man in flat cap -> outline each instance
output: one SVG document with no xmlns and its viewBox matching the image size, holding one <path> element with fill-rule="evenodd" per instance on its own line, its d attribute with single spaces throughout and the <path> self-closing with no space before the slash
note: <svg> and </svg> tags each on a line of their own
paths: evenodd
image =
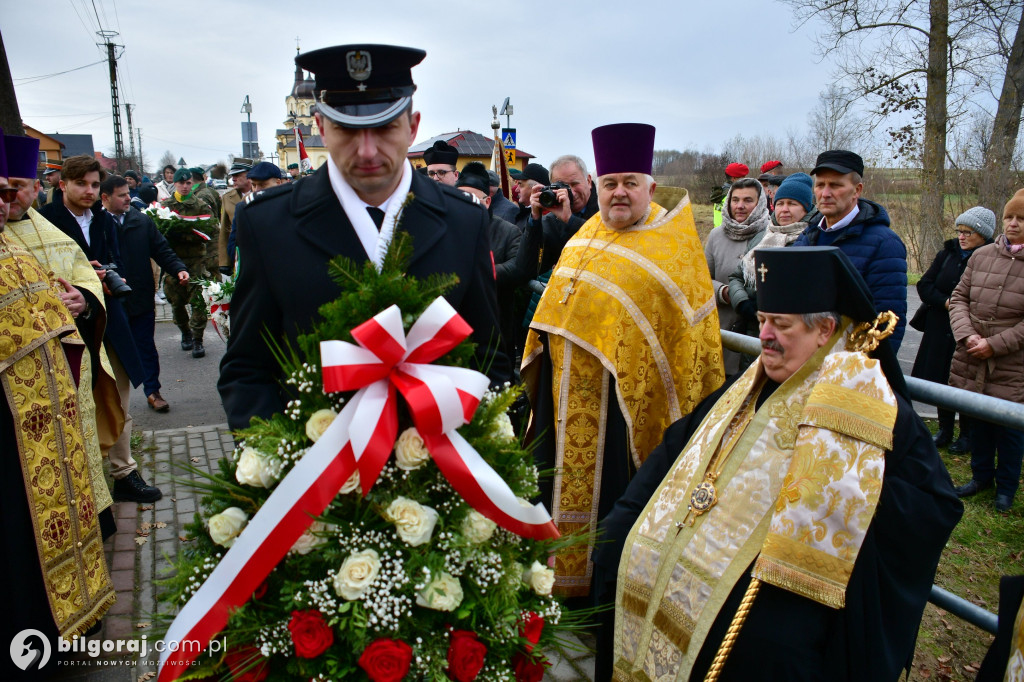
<svg viewBox="0 0 1024 682">
<path fill-rule="evenodd" d="M 672 670 L 671 680 L 701 680 L 713 668 L 722 680 L 825 680 L 843 682 L 898 679 L 911 664 L 919 626 L 942 551 L 963 510 L 928 431 L 909 401 L 898 361 L 890 346 L 876 343 L 892 330 L 892 315 L 876 315 L 868 288 L 843 252 L 834 247 L 791 247 L 756 250 L 757 300 L 762 354 L 745 372 L 733 378 L 670 428 L 606 519 L 595 561 L 595 589 L 599 603 L 615 604 L 613 629 L 608 617 L 599 635 L 598 680 L 659 680 L 658 671 Z"/>
<path fill-rule="evenodd" d="M 553 481 L 541 482 L 542 496 L 562 534 L 593 531 L 624 490 L 629 480 L 660 440 L 665 428 L 721 385 L 724 375 L 718 319 L 711 282 L 687 195 L 670 212 L 652 201 L 655 184 L 651 176 L 655 128 L 644 124 L 614 124 L 593 130 L 599 210 L 566 244 L 533 316 L 523 355 L 522 373 L 534 412 L 528 435 L 534 445 L 539 468 L 556 470 Z M 555 590 L 568 597 L 586 597 L 591 587 L 593 544 L 568 547 L 556 554 Z"/>
<path fill-rule="evenodd" d="M 218 264 L 221 274 L 230 275 L 234 272 L 234 247 L 229 248 L 229 239 L 232 235 L 234 214 L 237 206 L 249 193 L 251 189 L 251 182 L 248 177 L 248 172 L 253 168 L 251 159 L 236 158 L 227 173 L 233 186 L 222 196 L 221 224 L 218 247 Z"/>
<path fill-rule="evenodd" d="M 423 156 L 427 169 L 428 176 L 438 182 L 455 187 L 459 174 L 456 166 L 458 159 L 458 150 L 442 140 L 436 140 L 431 147 L 424 151 Z"/>
<path fill-rule="evenodd" d="M 889 339 L 894 351 L 898 353 L 905 330 L 907 307 L 907 273 L 906 248 L 900 237 L 890 229 L 889 216 L 883 206 L 862 198 L 864 165 L 862 158 L 854 152 L 843 150 L 829 150 L 818 155 L 813 171 L 815 204 L 822 217 L 819 223 L 809 224 L 793 246 L 835 246 L 844 251 L 863 278 L 873 298 L 877 312 L 891 311 L 899 317 L 895 331 Z"/>
<path fill-rule="evenodd" d="M 173 319 L 181 334 L 181 349 L 192 353 L 193 358 L 205 357 L 203 340 L 208 318 L 205 305 L 192 305 L 193 300 L 199 295 L 200 287 L 193 280 L 212 278 L 219 272 L 215 261 L 211 262 L 207 253 L 207 241 L 197 236 L 178 231 L 168 237 L 168 243 L 188 269 L 191 280 L 183 283 L 173 274 L 164 272 L 164 293 L 172 309 Z M 203 183 L 196 184 L 193 179 L 193 169 L 180 168 L 173 175 L 174 189 L 172 196 L 162 202 L 163 206 L 183 216 L 215 216 L 215 209 L 196 192 L 199 186 L 206 187 Z M 217 235 L 211 242 L 219 245 L 219 235 Z"/>
<path fill-rule="evenodd" d="M 519 189 L 518 203 L 520 207 L 515 222 L 524 231 L 531 216 L 531 206 L 530 201 L 532 193 L 534 187 L 550 185 L 550 176 L 548 170 L 539 163 L 529 163 L 518 175 L 513 177 Z"/>
<path fill-rule="evenodd" d="M 248 173 L 249 178 L 253 195 L 257 193 L 280 185 L 285 183 L 286 175 L 282 173 L 279 167 L 273 163 L 264 161 L 255 164 Z"/>
<path fill-rule="evenodd" d="M 423 50 L 385 45 L 346 45 L 321 49 L 296 57 L 297 65 L 315 74 L 316 122 L 330 156 L 311 177 L 263 192 L 235 214 L 240 270 L 231 309 L 232 335 L 223 359 L 218 385 L 231 428 L 248 427 L 252 415 L 267 418 L 284 409 L 286 398 L 279 387 L 279 367 L 265 341 L 269 337 L 295 345 L 296 335 L 308 332 L 318 317 L 319 306 L 336 298 L 340 288 L 328 275 L 328 261 L 340 254 L 360 264 L 368 260 L 380 267 L 396 228 L 412 236 L 413 252 L 408 271 L 419 279 L 435 273 L 455 273 L 459 283 L 444 296 L 472 328 L 480 366 L 496 384 L 512 378 L 510 361 L 501 350 L 487 212 L 465 193 L 415 173 L 405 156 L 418 130 L 421 115 L 412 108 L 413 83 L 411 69 L 425 57 Z"/>
</svg>

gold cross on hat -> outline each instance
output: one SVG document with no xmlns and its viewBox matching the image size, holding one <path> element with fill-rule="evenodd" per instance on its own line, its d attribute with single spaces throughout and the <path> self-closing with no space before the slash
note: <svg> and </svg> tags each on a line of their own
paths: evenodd
<svg viewBox="0 0 1024 682">
<path fill-rule="evenodd" d="M 765 282 L 765 275 L 767 274 L 768 270 L 765 264 L 763 262 L 758 270 L 761 276 L 761 282 Z"/>
</svg>

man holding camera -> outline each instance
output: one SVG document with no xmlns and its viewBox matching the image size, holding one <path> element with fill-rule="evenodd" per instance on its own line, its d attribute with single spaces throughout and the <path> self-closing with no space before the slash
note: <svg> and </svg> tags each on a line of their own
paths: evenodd
<svg viewBox="0 0 1024 682">
<path fill-rule="evenodd" d="M 114 294 L 119 287 L 111 287 L 104 281 L 103 290 L 106 307 L 106 326 L 102 327 L 102 311 L 89 304 L 78 317 L 79 322 L 95 320 L 94 331 L 87 325 L 79 324 L 79 331 L 94 354 L 94 366 L 98 366 L 97 350 L 101 339 L 112 366 L 125 419 L 124 430 L 107 454 L 114 482 L 113 499 L 146 502 L 158 500 L 163 495 L 158 488 L 147 485 L 137 471 L 137 464 L 130 453 L 131 418 L 128 412 L 130 388 L 143 382 L 143 370 L 121 301 Z M 64 160 L 60 188 L 63 192 L 63 203 L 45 205 L 40 214 L 77 243 L 86 254 L 101 280 L 106 280 L 108 274 L 125 271 L 113 218 L 103 210 L 99 198 L 100 183 L 106 178 L 106 173 L 94 156 L 80 155 Z"/>
<path fill-rule="evenodd" d="M 564 155 L 555 160 L 550 169 L 551 184 L 545 188 L 535 184 L 527 190 L 531 212 L 527 230 L 539 223 L 542 228 L 541 251 L 539 255 L 538 273 L 547 273 L 557 261 L 564 245 L 584 224 L 587 220 L 598 212 L 598 203 L 592 180 L 582 159 L 573 155 Z"/>
</svg>

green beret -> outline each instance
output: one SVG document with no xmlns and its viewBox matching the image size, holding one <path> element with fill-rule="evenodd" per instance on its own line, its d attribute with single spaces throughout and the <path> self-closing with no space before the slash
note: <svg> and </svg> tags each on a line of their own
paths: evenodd
<svg viewBox="0 0 1024 682">
<path fill-rule="evenodd" d="M 291 163 L 287 165 L 287 169 L 298 169 L 299 165 L 296 163 Z"/>
<path fill-rule="evenodd" d="M 173 178 L 173 182 L 190 181 L 192 177 L 192 170 L 185 168 L 180 168 L 175 171 Z"/>
</svg>

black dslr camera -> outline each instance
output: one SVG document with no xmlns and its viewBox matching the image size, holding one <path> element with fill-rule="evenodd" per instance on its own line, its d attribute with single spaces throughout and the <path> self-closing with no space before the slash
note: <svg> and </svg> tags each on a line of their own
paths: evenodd
<svg viewBox="0 0 1024 682">
<path fill-rule="evenodd" d="M 557 206 L 559 202 L 556 197 L 555 190 L 560 189 L 565 189 L 567 193 L 568 202 L 570 206 L 573 201 L 573 195 L 569 185 L 563 182 L 553 182 L 551 185 L 543 187 L 538 198 L 540 204 L 546 208 L 551 208 Z"/>
<path fill-rule="evenodd" d="M 106 270 L 106 275 L 103 281 L 106 285 L 112 297 L 117 298 L 121 298 L 131 293 L 132 289 L 118 273 L 115 264 L 111 263 L 94 266 L 94 270 Z"/>
</svg>

